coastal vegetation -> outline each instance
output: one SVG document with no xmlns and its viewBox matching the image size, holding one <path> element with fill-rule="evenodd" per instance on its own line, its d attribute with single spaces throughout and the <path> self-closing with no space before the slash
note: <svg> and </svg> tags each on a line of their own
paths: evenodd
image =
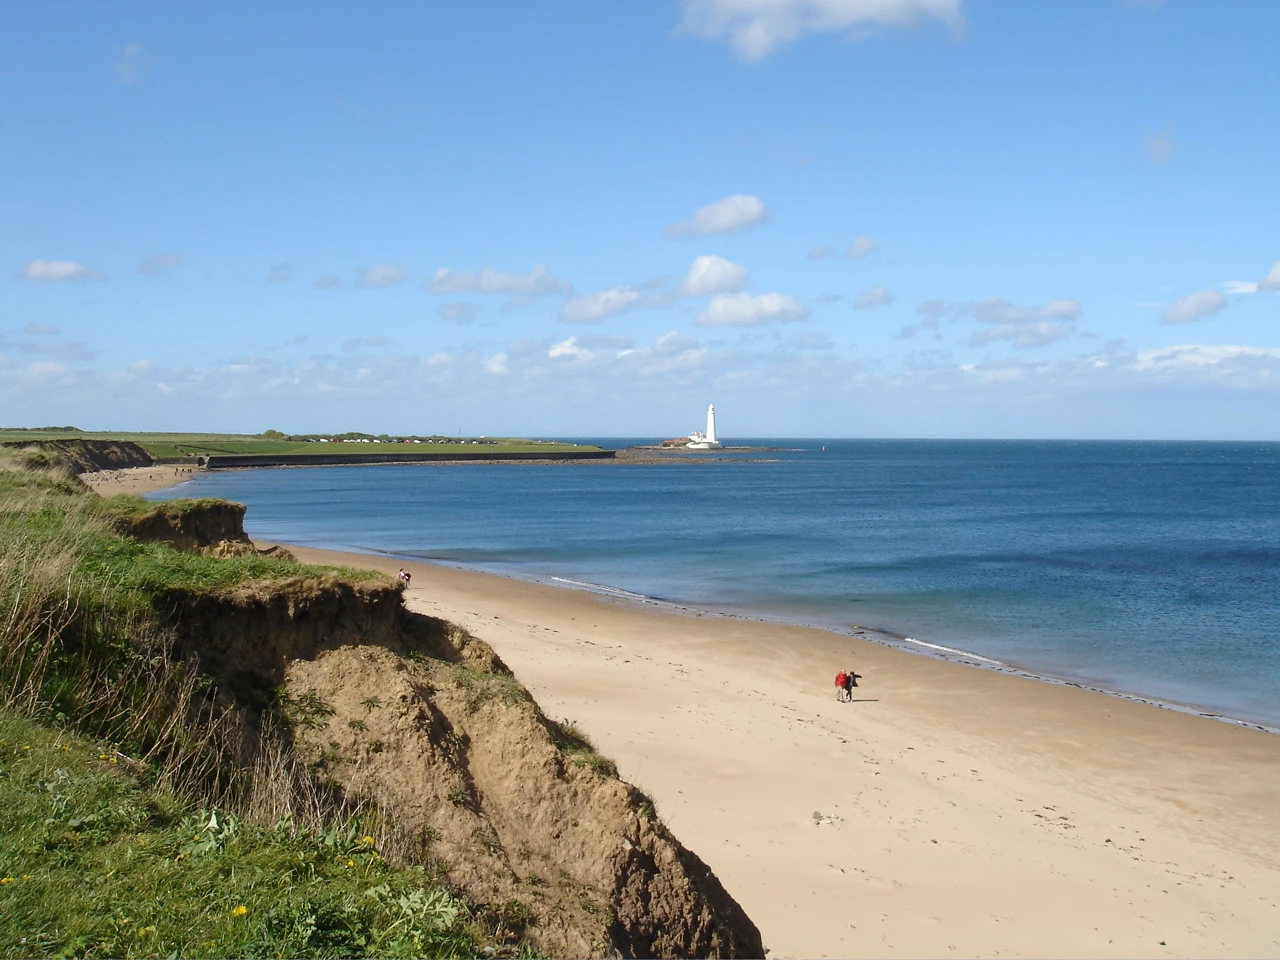
<svg viewBox="0 0 1280 960">
<path fill-rule="evenodd" d="M 555 453 L 598 450 L 595 446 L 525 438 L 451 437 L 440 435 L 395 435 L 355 432 L 308 434 L 288 434 L 272 429 L 256 435 L 237 434 L 85 431 L 66 426 L 35 428 L 0 428 L 0 443 L 16 444 L 47 440 L 127 441 L 137 444 L 151 457 L 160 460 L 227 455 L 258 455 L 281 456 L 323 453 L 540 453 Z"/>
<path fill-rule="evenodd" d="M 152 503 L 136 498 L 99 498 L 80 483 L 72 465 L 10 449 L 0 456 L 0 806 L 0 950 L 11 956 L 297 955 L 332 956 L 512 955 L 531 952 L 582 955 L 741 955 L 759 952 L 759 933 L 706 867 L 657 821 L 650 801 L 624 782 L 571 726 L 551 723 L 487 645 L 451 624 L 405 611 L 399 583 L 378 573 L 301 565 L 285 552 L 263 555 L 242 534 L 243 506 L 214 500 Z"/>
</svg>

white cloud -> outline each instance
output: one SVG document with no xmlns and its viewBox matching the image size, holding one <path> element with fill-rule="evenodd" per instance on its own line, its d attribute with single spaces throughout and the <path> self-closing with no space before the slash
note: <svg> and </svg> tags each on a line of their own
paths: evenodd
<svg viewBox="0 0 1280 960">
<path fill-rule="evenodd" d="M 1251 295 L 1259 292 L 1259 282 L 1251 281 L 1243 281 L 1234 280 L 1230 281 L 1224 281 L 1218 285 L 1222 290 L 1231 295 Z"/>
<path fill-rule="evenodd" d="M 442 303 L 437 306 L 437 312 L 440 317 L 448 322 L 460 325 L 469 325 L 476 320 L 481 310 L 480 305 L 469 302 L 460 301 L 448 303 Z"/>
<path fill-rule="evenodd" d="M 289 282 L 292 278 L 293 274 L 293 265 L 287 262 L 284 262 L 276 264 L 270 265 L 268 269 L 268 274 L 267 283 L 272 284 L 281 284 Z"/>
<path fill-rule="evenodd" d="M 16 277 L 22 279 L 55 282 L 81 282 L 105 279 L 100 273 L 86 266 L 70 261 L 49 261 L 37 259 L 30 261 Z"/>
<path fill-rule="evenodd" d="M 434 293 L 447 294 L 501 294 L 525 298 L 568 293 L 572 292 L 572 285 L 554 278 L 545 265 L 537 264 L 526 276 L 485 266 L 478 272 L 456 272 L 446 267 L 438 268 L 426 284 L 427 289 Z"/>
<path fill-rule="evenodd" d="M 1161 323 L 1167 325 L 1188 323 L 1201 319 L 1226 308 L 1228 304 L 1226 297 L 1215 289 L 1205 289 L 1177 299 L 1163 313 Z"/>
<path fill-rule="evenodd" d="M 628 285 L 613 288 L 572 298 L 565 302 L 559 314 L 560 321 L 570 323 L 595 324 L 641 305 L 645 300 L 644 293 Z"/>
<path fill-rule="evenodd" d="M 1256 288 L 1258 292 L 1275 292 L 1280 291 L 1280 260 L 1277 260 L 1272 266 L 1268 272 L 1257 284 Z"/>
<path fill-rule="evenodd" d="M 569 337 L 568 339 L 552 345 L 547 352 L 548 357 L 553 358 L 567 357 L 572 358 L 586 358 L 592 356 L 590 351 L 578 345 L 576 337 Z"/>
<path fill-rule="evenodd" d="M 833 255 L 835 251 L 833 247 L 827 246 L 816 246 L 811 248 L 806 257 L 812 261 L 816 261 L 828 258 Z"/>
<path fill-rule="evenodd" d="M 861 292 L 858 296 L 854 305 L 855 309 L 867 309 L 892 304 L 896 298 L 883 285 L 877 285 L 869 289 Z"/>
<path fill-rule="evenodd" d="M 749 274 L 746 267 L 716 255 L 703 255 L 694 259 L 687 276 L 681 285 L 680 292 L 682 296 L 694 298 L 722 293 L 734 293 L 743 289 L 749 284 Z"/>
<path fill-rule="evenodd" d="M 958 31 L 963 25 L 959 0 L 684 0 L 685 14 L 679 30 L 699 36 L 715 39 L 727 38 L 737 54 L 744 60 L 757 61 L 766 57 L 779 47 L 809 34 L 836 31 L 855 39 L 867 36 L 877 28 L 914 26 L 926 20 L 940 20 Z"/>
<path fill-rule="evenodd" d="M 960 312 L 967 314 L 988 326 L 975 332 L 967 341 L 972 345 L 983 345 L 1002 340 L 1009 340 L 1017 347 L 1023 348 L 1046 345 L 1075 333 L 1076 328 L 1073 322 L 1081 315 L 1080 303 L 1072 299 L 1056 299 L 1040 306 L 1019 306 L 1001 297 L 991 297 L 983 301 L 964 304 L 959 307 Z"/>
<path fill-rule="evenodd" d="M 57 361 L 79 362 L 89 360 L 100 352 L 79 341 L 62 340 L 56 328 L 33 324 L 29 324 L 25 331 L 28 336 L 38 336 L 40 340 L 32 340 L 22 336 L 13 340 L 0 331 L 0 351 L 53 357 Z"/>
<path fill-rule="evenodd" d="M 1193 344 L 1139 350 L 1132 357 L 1129 369 L 1160 381 L 1178 380 L 1225 385 L 1237 389 L 1280 388 L 1280 349 L 1233 345 L 1197 345 Z"/>
<path fill-rule="evenodd" d="M 917 306 L 918 321 L 912 324 L 905 325 L 899 332 L 898 339 L 908 339 L 913 337 L 922 330 L 927 329 L 934 331 L 935 339 L 941 339 L 938 329 L 941 319 L 953 308 L 941 300 L 934 299 L 922 303 Z"/>
<path fill-rule="evenodd" d="M 182 258 L 174 253 L 145 258 L 136 268 L 136 272 L 143 276 L 154 277 L 166 277 L 171 276 L 173 271 L 182 265 Z"/>
<path fill-rule="evenodd" d="M 508 363 L 509 359 L 508 353 L 501 352 L 483 360 L 482 367 L 486 373 L 496 376 L 505 376 L 510 375 L 511 369 Z"/>
<path fill-rule="evenodd" d="M 775 292 L 757 295 L 742 293 L 716 295 L 697 316 L 694 324 L 705 327 L 751 327 L 805 320 L 809 315 L 809 310 L 793 297 Z"/>
<path fill-rule="evenodd" d="M 671 331 L 656 338 L 653 343 L 651 348 L 654 353 L 661 355 L 680 353 L 695 349 L 700 346 L 700 341 L 677 331 Z"/>
<path fill-rule="evenodd" d="M 375 264 L 363 270 L 355 285 L 364 288 L 383 288 L 402 284 L 406 279 L 405 273 L 398 267 L 392 264 Z"/>
<path fill-rule="evenodd" d="M 630 337 L 607 334 L 599 334 L 574 337 L 575 342 L 582 347 L 593 350 L 625 351 L 635 346 L 634 342 Z"/>
<path fill-rule="evenodd" d="M 697 209 L 691 218 L 668 226 L 664 232 L 670 237 L 725 235 L 748 229 L 764 221 L 769 216 L 765 205 L 756 195 L 735 194 Z"/>
<path fill-rule="evenodd" d="M 340 279 L 336 274 L 330 273 L 322 274 L 312 285 L 317 289 L 333 289 L 340 288 L 342 284 Z"/>
<path fill-rule="evenodd" d="M 877 242 L 868 236 L 857 236 L 851 243 L 850 246 L 841 257 L 842 260 L 853 261 L 860 260 L 879 249 Z"/>
<path fill-rule="evenodd" d="M 141 79 L 150 59 L 144 53 L 141 43 L 137 42 L 132 42 L 126 45 L 113 67 L 113 72 L 117 82 L 126 85 L 131 85 Z"/>
</svg>

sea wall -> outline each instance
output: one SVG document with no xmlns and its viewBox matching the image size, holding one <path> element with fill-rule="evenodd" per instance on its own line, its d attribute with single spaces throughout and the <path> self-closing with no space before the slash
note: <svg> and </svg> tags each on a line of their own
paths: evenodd
<svg viewBox="0 0 1280 960">
<path fill-rule="evenodd" d="M 439 453 L 354 453 L 277 455 L 210 455 L 205 460 L 205 466 L 210 469 L 287 466 L 317 466 L 332 465 L 417 463 L 469 461 L 578 461 L 614 459 L 615 451 L 564 451 L 560 452 L 530 452 L 500 453 L 491 452 Z"/>
</svg>

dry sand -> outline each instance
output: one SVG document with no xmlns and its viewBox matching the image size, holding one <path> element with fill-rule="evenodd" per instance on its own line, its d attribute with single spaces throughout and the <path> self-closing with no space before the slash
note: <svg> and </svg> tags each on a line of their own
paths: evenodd
<svg viewBox="0 0 1280 960">
<path fill-rule="evenodd" d="M 138 495 L 154 490 L 168 487 L 192 478 L 201 469 L 195 466 L 173 465 L 152 465 L 154 466 L 92 472 L 80 474 L 80 479 L 101 495 L 106 497 L 122 494 L 133 494 Z"/>
<path fill-rule="evenodd" d="M 410 607 L 463 625 L 493 646 L 553 718 L 572 718 L 618 766 L 621 775 L 651 795 L 672 831 L 710 865 L 759 926 L 774 956 L 1277 956 L 1280 945 L 1280 736 L 1090 692 L 925 657 L 818 630 L 720 617 L 687 615 L 581 592 L 423 564 L 402 564 L 413 572 Z M 397 570 L 401 561 L 290 547 L 303 561 Z M 853 703 L 836 703 L 832 677 L 849 664 L 864 676 Z"/>
</svg>

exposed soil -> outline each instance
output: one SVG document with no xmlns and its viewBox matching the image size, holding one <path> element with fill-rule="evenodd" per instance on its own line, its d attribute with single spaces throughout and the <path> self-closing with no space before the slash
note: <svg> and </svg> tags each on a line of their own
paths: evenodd
<svg viewBox="0 0 1280 960">
<path fill-rule="evenodd" d="M 522 937 L 549 956 L 762 957 L 760 932 L 707 866 L 668 832 L 645 795 L 618 778 L 612 764 L 573 731 L 549 720 L 487 644 L 447 622 L 405 610 L 400 585 L 390 581 L 348 583 L 335 575 L 311 575 L 281 582 L 252 584 L 219 593 L 176 591 L 164 599 L 164 615 L 177 636 L 178 653 L 197 656 L 202 670 L 222 680 L 220 687 L 254 718 L 285 703 L 298 756 L 350 797 L 375 799 L 417 843 L 417 859 L 434 866 L 468 899 L 485 906 L 513 938 Z M 200 524 L 156 529 L 194 549 L 207 549 L 207 538 L 236 534 L 244 507 L 224 503 L 224 511 L 204 510 Z"/>
<path fill-rule="evenodd" d="M 31 467 L 64 466 L 76 474 L 90 473 L 102 470 L 110 470 L 149 466 L 155 462 L 144 449 L 133 442 L 73 439 L 66 440 L 6 441 L 3 446 L 18 449 L 26 454 L 27 465 Z"/>
</svg>

